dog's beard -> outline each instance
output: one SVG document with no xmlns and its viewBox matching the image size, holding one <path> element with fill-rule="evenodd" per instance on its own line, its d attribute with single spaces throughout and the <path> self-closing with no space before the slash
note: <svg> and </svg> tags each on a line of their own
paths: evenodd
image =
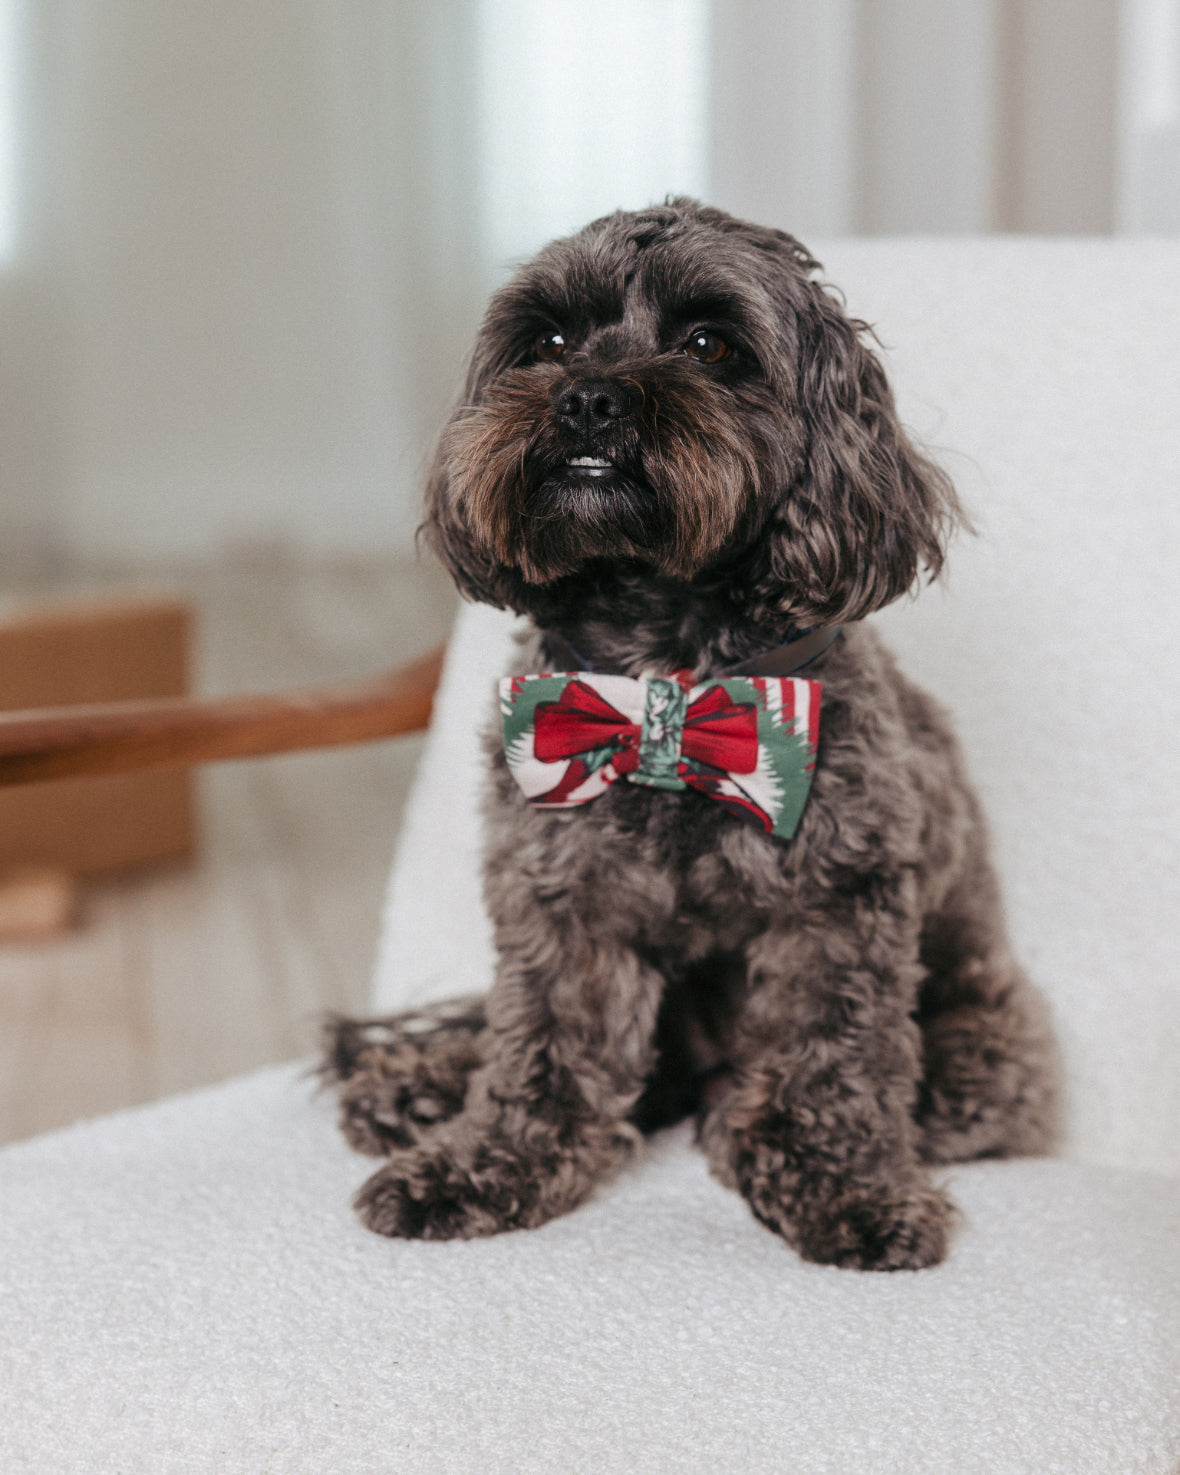
<svg viewBox="0 0 1180 1475">
<path fill-rule="evenodd" d="M 524 481 L 524 509 L 520 519 L 520 568 L 530 582 L 546 582 L 572 570 L 589 558 L 656 560 L 665 536 L 665 517 L 659 502 L 644 474 L 607 457 L 605 467 L 592 469 L 566 462 L 548 468 L 542 457 L 529 476 L 527 469 Z"/>
<path fill-rule="evenodd" d="M 517 569 L 528 583 L 547 584 L 596 560 L 638 560 L 671 577 L 689 578 L 710 563 L 756 518 L 762 498 L 767 441 L 749 433 L 749 423 L 725 388 L 702 384 L 695 366 L 666 363 L 611 366 L 612 377 L 625 380 L 641 397 L 637 414 L 583 442 L 562 427 L 554 416 L 552 400 L 567 377 L 562 369 L 542 365 L 503 374 L 486 392 L 480 404 L 451 424 L 444 455 L 449 492 L 474 542 L 496 563 Z"/>
</svg>

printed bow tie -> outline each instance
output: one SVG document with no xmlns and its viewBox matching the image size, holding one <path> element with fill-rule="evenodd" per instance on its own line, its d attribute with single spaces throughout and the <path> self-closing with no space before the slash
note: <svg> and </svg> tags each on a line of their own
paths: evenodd
<svg viewBox="0 0 1180 1475">
<path fill-rule="evenodd" d="M 697 789 L 781 839 L 793 836 L 807 799 L 815 761 L 821 689 L 819 682 L 797 678 L 724 677 L 691 686 L 679 679 L 634 678 L 583 672 L 507 677 L 499 683 L 504 746 L 511 773 L 530 802 L 540 807 L 566 808 L 591 801 L 618 779 L 665 790 Z"/>
</svg>

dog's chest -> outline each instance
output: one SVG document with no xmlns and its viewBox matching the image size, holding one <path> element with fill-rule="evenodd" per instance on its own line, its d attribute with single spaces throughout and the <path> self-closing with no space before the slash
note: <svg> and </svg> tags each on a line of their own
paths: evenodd
<svg viewBox="0 0 1180 1475">
<path fill-rule="evenodd" d="M 747 821 L 728 814 L 709 799 L 694 793 L 664 793 L 620 782 L 590 806 L 558 815 L 533 813 L 542 826 L 556 825 L 580 878 L 577 892 L 594 912 L 607 899 L 614 926 L 632 932 L 633 940 L 659 952 L 664 959 L 691 963 L 708 954 L 737 949 L 765 927 L 772 913 L 788 911 L 790 883 L 785 842 L 766 836 Z"/>
</svg>

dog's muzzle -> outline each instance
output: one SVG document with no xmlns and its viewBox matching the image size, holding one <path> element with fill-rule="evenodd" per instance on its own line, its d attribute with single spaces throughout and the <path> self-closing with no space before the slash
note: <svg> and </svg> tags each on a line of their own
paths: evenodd
<svg viewBox="0 0 1180 1475">
<path fill-rule="evenodd" d="M 586 378 L 569 382 L 561 388 L 554 400 L 554 415 L 559 426 L 573 437 L 575 444 L 589 450 L 613 434 L 632 418 L 639 402 L 639 396 L 634 386 L 624 380 L 613 378 Z"/>
</svg>

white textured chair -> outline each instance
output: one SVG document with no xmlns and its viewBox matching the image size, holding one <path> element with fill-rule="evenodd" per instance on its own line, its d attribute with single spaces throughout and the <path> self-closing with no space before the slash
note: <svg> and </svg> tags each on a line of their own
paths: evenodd
<svg viewBox="0 0 1180 1475">
<path fill-rule="evenodd" d="M 875 322 L 888 348 L 904 416 L 951 469 L 981 531 L 955 548 L 946 585 L 880 618 L 910 671 L 952 706 L 992 822 L 1018 950 L 1051 999 L 1067 1067 L 1069 1128 L 1062 1160 L 972 1164 L 948 1174 L 964 1215 L 945 1265 L 919 1274 L 871 1275 L 805 1265 L 708 1176 L 685 1127 L 666 1133 L 585 1208 L 540 1230 L 465 1244 L 384 1242 L 359 1228 L 347 1201 L 373 1164 L 349 1154 L 301 1067 L 279 1068 L 0 1152 L 0 1470 L 236 1472 L 774 1472 L 1173 1475 L 1180 1466 L 1180 786 L 1175 755 L 1180 724 L 1180 242 L 838 242 L 819 252 L 855 312 Z M 460 620 L 393 875 L 374 987 L 381 1009 L 486 987 L 491 959 L 476 877 L 475 742 L 459 717 L 458 682 L 492 678 L 506 661 L 507 617 L 474 609 Z"/>
</svg>

